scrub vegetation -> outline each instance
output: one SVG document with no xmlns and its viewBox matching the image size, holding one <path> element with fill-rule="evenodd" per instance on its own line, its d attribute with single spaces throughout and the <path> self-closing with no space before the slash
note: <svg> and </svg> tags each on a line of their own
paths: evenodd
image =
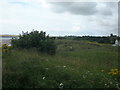
<svg viewBox="0 0 120 90">
<path fill-rule="evenodd" d="M 95 42 L 93 42 L 85 40 L 75 40 L 59 39 L 55 39 L 54 42 L 57 47 L 56 48 L 56 53 L 53 55 L 46 53 L 38 51 L 36 48 L 28 48 L 30 49 L 24 48 L 20 48 L 8 47 L 7 51 L 2 49 L 3 53 L 2 57 L 3 67 L 3 88 L 119 88 L 119 82 L 118 84 L 120 73 L 120 71 L 118 67 L 118 47 L 112 47 L 111 44 L 103 44 Z M 7 49 L 7 48 L 1 48 L 3 49 Z"/>
</svg>

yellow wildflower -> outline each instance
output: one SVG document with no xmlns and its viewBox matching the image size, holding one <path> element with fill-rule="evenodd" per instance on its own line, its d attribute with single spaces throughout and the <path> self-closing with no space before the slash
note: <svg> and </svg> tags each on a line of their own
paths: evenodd
<svg viewBox="0 0 120 90">
<path fill-rule="evenodd" d="M 115 69 L 111 69 L 112 73 Z"/>
<path fill-rule="evenodd" d="M 118 69 L 114 69 L 114 71 L 118 71 Z"/>
<path fill-rule="evenodd" d="M 8 51 L 8 49 L 3 49 L 3 53 L 7 53 Z"/>
<path fill-rule="evenodd" d="M 117 73 L 113 72 L 112 75 L 117 75 Z"/>
</svg>

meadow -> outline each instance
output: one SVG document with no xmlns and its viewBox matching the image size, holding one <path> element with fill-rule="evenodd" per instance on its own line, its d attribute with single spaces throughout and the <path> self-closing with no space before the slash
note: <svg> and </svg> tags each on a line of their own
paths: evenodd
<svg viewBox="0 0 120 90">
<path fill-rule="evenodd" d="M 103 44 L 94 42 L 86 41 L 78 40 L 80 41 L 74 40 L 60 40 L 58 39 L 54 41 L 57 45 L 57 50 L 55 55 L 50 55 L 43 53 L 38 52 L 36 49 L 13 49 L 8 52 L 8 53 L 2 55 L 3 77 L 2 75 L 3 81 L 3 85 L 2 83 L 3 88 L 119 88 L 118 77 L 120 76 L 120 72 L 118 69 L 118 47 L 114 47 L 110 44 Z"/>
</svg>

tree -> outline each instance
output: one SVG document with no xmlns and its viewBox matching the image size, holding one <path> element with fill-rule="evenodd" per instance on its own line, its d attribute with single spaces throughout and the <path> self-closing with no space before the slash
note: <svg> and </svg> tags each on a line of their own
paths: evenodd
<svg viewBox="0 0 120 90">
<path fill-rule="evenodd" d="M 110 40 L 111 45 L 112 44 L 114 44 L 116 39 L 117 39 L 117 36 L 112 34 L 111 33 L 109 38 Z"/>
<path fill-rule="evenodd" d="M 37 31 L 33 31 L 29 33 L 27 31 L 26 33 L 22 32 L 23 35 L 19 35 L 19 39 L 17 39 L 13 38 L 12 41 L 12 46 L 15 48 L 23 48 L 27 49 L 32 48 L 36 48 L 38 51 L 43 52 L 50 54 L 55 54 L 56 52 L 56 46 L 54 42 L 54 39 L 50 38 L 48 34 L 46 37 L 46 32 L 40 31 L 41 32 Z"/>
</svg>

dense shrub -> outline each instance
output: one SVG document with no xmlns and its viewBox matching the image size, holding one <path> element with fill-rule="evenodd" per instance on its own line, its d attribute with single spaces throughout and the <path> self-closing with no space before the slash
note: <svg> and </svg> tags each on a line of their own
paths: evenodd
<svg viewBox="0 0 120 90">
<path fill-rule="evenodd" d="M 46 33 L 42 31 L 38 32 L 40 31 L 33 31 L 29 33 L 28 32 L 24 33 L 25 32 L 21 33 L 24 35 L 19 35 L 19 36 L 18 40 L 17 38 L 12 39 L 12 46 L 16 48 L 23 48 L 27 49 L 32 48 L 36 48 L 38 51 L 43 52 L 50 54 L 55 54 L 56 48 L 56 46 L 54 42 L 54 39 L 50 38 L 48 34 L 46 37 Z"/>
</svg>

